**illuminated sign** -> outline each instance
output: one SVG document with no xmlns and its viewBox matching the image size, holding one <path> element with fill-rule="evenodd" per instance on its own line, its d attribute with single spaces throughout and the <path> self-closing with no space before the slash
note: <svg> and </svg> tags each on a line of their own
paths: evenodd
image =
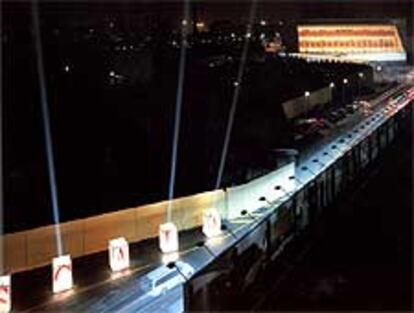
<svg viewBox="0 0 414 313">
<path fill-rule="evenodd" d="M 129 247 L 128 243 L 125 238 L 122 237 L 115 239 L 109 241 L 109 260 L 111 269 L 115 272 L 123 270 L 129 268 L 130 264 Z"/>
<path fill-rule="evenodd" d="M 176 227 L 172 222 L 168 222 L 168 223 L 161 224 L 159 228 L 159 242 L 160 248 L 163 253 L 167 253 L 174 252 L 178 251 L 179 247 L 178 236 L 178 232 Z"/>
<path fill-rule="evenodd" d="M 0 313 L 6 313 L 11 311 L 11 278 L 10 274 L 5 276 L 0 276 Z"/>
<path fill-rule="evenodd" d="M 405 54 L 401 39 L 399 35 L 396 25 L 361 25 L 353 25 L 298 25 L 299 52 L 304 53 L 333 54 Z"/>
<path fill-rule="evenodd" d="M 71 289 L 73 286 L 72 270 L 72 266 L 71 259 L 69 255 L 66 255 L 54 258 L 53 259 L 52 267 L 53 269 L 53 292 L 56 293 Z"/>
<path fill-rule="evenodd" d="M 221 218 L 219 212 L 214 208 L 210 208 L 205 211 L 203 215 L 203 226 L 202 230 L 205 235 L 209 238 L 217 236 L 221 234 Z"/>
</svg>

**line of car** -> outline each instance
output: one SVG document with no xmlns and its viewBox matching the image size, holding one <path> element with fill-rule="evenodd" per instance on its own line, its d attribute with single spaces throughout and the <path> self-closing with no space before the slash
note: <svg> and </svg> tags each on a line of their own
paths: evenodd
<svg viewBox="0 0 414 313">
<path fill-rule="evenodd" d="M 341 125 L 342 122 L 349 116 L 357 112 L 364 114 L 368 114 L 372 108 L 370 102 L 362 100 L 355 100 L 353 103 L 338 107 L 333 107 L 322 112 L 316 113 L 308 117 L 296 119 L 293 124 L 294 134 L 294 140 L 297 141 L 316 136 L 324 136 L 329 130 Z"/>
</svg>

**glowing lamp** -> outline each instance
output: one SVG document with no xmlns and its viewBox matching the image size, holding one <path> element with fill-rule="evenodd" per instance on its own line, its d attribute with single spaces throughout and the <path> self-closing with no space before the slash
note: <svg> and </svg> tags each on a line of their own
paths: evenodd
<svg viewBox="0 0 414 313">
<path fill-rule="evenodd" d="M 196 26 L 198 29 L 203 29 L 205 27 L 205 23 L 203 22 L 198 22 L 197 21 Z"/>
<path fill-rule="evenodd" d="M 110 266 L 113 272 L 120 271 L 129 268 L 130 264 L 129 247 L 128 243 L 124 237 L 119 238 L 115 239 L 109 241 L 109 260 Z"/>
<path fill-rule="evenodd" d="M 203 215 L 203 224 L 202 231 L 206 237 L 210 238 L 213 237 L 217 236 L 221 234 L 221 218 L 219 213 L 217 209 L 213 208 L 210 208 L 205 211 Z"/>
<path fill-rule="evenodd" d="M 53 271 L 53 277 L 52 275 L 53 283 L 53 293 L 59 293 L 70 289 L 73 287 L 72 266 L 71 259 L 69 255 L 66 255 L 54 258 L 53 259 L 52 267 Z"/>
<path fill-rule="evenodd" d="M 6 275 L 4 276 L 0 276 L 0 312 L 2 313 L 6 313 L 11 311 L 11 277 L 10 275 Z"/>
<path fill-rule="evenodd" d="M 163 253 L 177 252 L 179 248 L 178 236 L 178 232 L 176 227 L 174 223 L 170 222 L 162 224 L 161 224 L 159 228 L 159 242 L 160 248 Z"/>
</svg>

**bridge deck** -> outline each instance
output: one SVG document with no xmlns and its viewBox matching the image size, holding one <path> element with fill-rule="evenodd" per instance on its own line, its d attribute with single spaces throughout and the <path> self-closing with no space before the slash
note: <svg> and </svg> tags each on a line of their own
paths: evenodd
<svg viewBox="0 0 414 313">
<path fill-rule="evenodd" d="M 45 267 L 34 270 L 13 275 L 13 307 L 17 310 L 44 310 L 87 311 L 92 305 L 95 311 L 112 312 L 127 306 L 130 311 L 138 308 L 153 311 L 168 310 L 172 305 L 181 309 L 183 305 L 181 285 L 168 291 L 167 301 L 153 301 L 145 296 L 140 284 L 143 274 L 162 265 L 164 260 L 158 249 L 158 244 L 156 238 L 139 243 L 131 244 L 131 270 L 122 277 L 117 277 L 111 274 L 108 264 L 108 256 L 106 251 L 73 260 L 75 289 L 60 295 L 53 295 L 49 285 L 51 273 L 50 267 Z M 387 118 L 380 113 L 386 102 L 380 102 L 373 113 L 367 116 L 357 113 L 347 118 L 340 127 L 310 147 L 306 147 L 301 151 L 299 160 L 297 164 L 297 176 L 301 181 L 306 183 L 314 179 L 315 175 L 345 151 L 351 143 L 366 136 L 369 131 L 382 124 Z M 196 229 L 180 233 L 180 258 L 184 258 L 197 269 L 205 265 L 249 231 L 248 228 L 265 216 L 268 210 L 262 210 L 265 214 L 260 214 L 253 218 L 249 216 L 226 222 L 229 229 L 219 245 L 197 245 L 205 239 L 200 230 Z M 345 138 L 345 143 L 339 143 L 338 139 L 342 138 L 351 131 L 366 124 L 374 115 L 379 117 L 372 122 L 352 138 Z M 305 165 L 311 170 L 305 171 L 300 169 Z M 335 150 L 331 149 L 334 143 L 339 147 Z M 316 157 L 320 163 L 312 162 Z M 329 155 L 322 154 L 329 150 Z"/>
</svg>

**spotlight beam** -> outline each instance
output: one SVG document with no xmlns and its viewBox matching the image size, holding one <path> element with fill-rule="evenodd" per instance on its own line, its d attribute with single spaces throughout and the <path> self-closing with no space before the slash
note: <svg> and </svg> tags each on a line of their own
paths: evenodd
<svg viewBox="0 0 414 313">
<path fill-rule="evenodd" d="M 251 8 L 250 9 L 249 20 L 246 29 L 246 33 L 243 47 L 240 61 L 237 75 L 237 79 L 235 83 L 235 89 L 234 91 L 226 129 L 225 137 L 220 160 L 217 178 L 216 180 L 215 189 L 221 188 L 220 187 L 224 170 L 231 135 L 235 114 L 240 93 L 241 86 L 241 82 L 243 77 L 247 56 L 250 40 L 250 35 L 252 32 L 252 25 L 254 21 L 257 0 L 252 0 Z"/>
<path fill-rule="evenodd" d="M 53 213 L 54 227 L 55 234 L 58 254 L 59 256 L 63 255 L 63 247 L 60 228 L 60 221 L 58 197 L 56 178 L 54 162 L 52 137 L 51 132 L 48 103 L 47 99 L 46 82 L 44 70 L 42 45 L 41 42 L 41 35 L 39 19 L 38 4 L 36 0 L 34 0 L 32 4 L 32 13 L 36 52 L 37 58 L 37 64 L 39 80 L 40 96 L 42 112 L 43 130 L 44 130 L 46 154 L 47 160 L 50 189 Z"/>
<path fill-rule="evenodd" d="M 174 120 L 174 130 L 172 148 L 171 166 L 169 187 L 168 194 L 168 204 L 166 217 L 168 223 L 171 221 L 172 213 L 172 200 L 174 196 L 174 191 L 176 174 L 177 156 L 181 115 L 181 111 L 183 95 L 183 89 L 185 74 L 185 69 L 187 46 L 187 27 L 190 15 L 189 12 L 189 0 L 185 0 L 183 9 L 184 21 L 188 21 L 182 25 L 180 55 L 179 65 L 178 80 L 176 99 L 175 115 Z"/>
</svg>

